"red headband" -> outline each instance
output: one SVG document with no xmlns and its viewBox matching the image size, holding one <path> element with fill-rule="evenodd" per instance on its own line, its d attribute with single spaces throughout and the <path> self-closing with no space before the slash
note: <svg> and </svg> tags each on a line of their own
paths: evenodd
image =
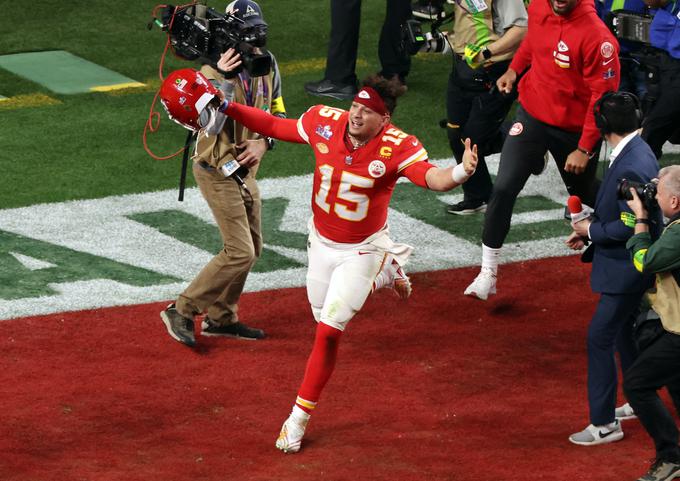
<svg viewBox="0 0 680 481">
<path fill-rule="evenodd" d="M 354 102 L 361 104 L 379 114 L 384 115 L 389 114 L 383 100 L 376 90 L 368 86 L 364 86 L 353 99 Z"/>
</svg>

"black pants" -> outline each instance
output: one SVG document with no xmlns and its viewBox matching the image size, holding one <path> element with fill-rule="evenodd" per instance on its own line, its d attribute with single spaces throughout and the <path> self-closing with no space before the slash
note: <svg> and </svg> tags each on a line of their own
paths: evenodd
<svg viewBox="0 0 680 481">
<path fill-rule="evenodd" d="M 355 73 L 360 26 L 361 8 L 361 0 L 331 0 L 331 29 L 326 67 L 325 78 L 340 84 L 356 84 L 357 78 Z M 409 74 L 411 58 L 401 47 L 401 26 L 411 15 L 411 6 L 409 0 L 386 0 L 386 14 L 379 42 L 379 56 L 382 68 L 381 74 L 387 78 L 398 75 L 403 79 Z"/>
<path fill-rule="evenodd" d="M 673 418 L 656 392 L 664 386 L 667 386 L 676 410 L 680 415 L 680 336 L 669 332 L 665 331 L 662 336 L 640 353 L 637 359 L 628 371 L 624 372 L 624 391 L 627 398 L 643 426 L 654 441 L 657 458 L 666 461 L 680 463 L 680 448 L 678 444 L 679 436 L 678 429 Z"/>
<path fill-rule="evenodd" d="M 487 69 L 472 69 L 456 54 L 453 69 L 449 76 L 447 91 L 447 135 L 452 152 L 457 162 L 461 163 L 464 151 L 463 140 L 468 137 L 478 146 L 478 164 L 474 175 L 463 184 L 464 199 L 474 202 L 488 202 L 492 191 L 492 181 L 484 157 L 499 151 L 493 148 L 502 145 L 500 127 L 517 96 L 516 91 L 509 95 L 502 94 L 494 87 L 497 79 L 507 70 L 510 61 L 500 62 Z"/>
<path fill-rule="evenodd" d="M 659 74 L 658 97 L 643 121 L 643 130 L 641 136 L 651 147 L 658 160 L 661 156 L 664 143 L 677 131 L 680 120 L 680 82 L 680 60 L 666 55 L 661 58 Z"/>
<path fill-rule="evenodd" d="M 598 155 L 594 155 L 588 164 L 584 173 L 578 175 L 563 171 L 568 155 L 577 148 L 581 133 L 566 131 L 541 122 L 530 115 L 520 106 L 517 111 L 513 126 L 503 145 L 498 173 L 485 216 L 482 239 L 485 246 L 496 248 L 501 247 L 509 231 L 513 209 L 516 200 L 531 174 L 539 174 L 543 169 L 545 152 L 549 151 L 554 158 L 569 194 L 579 196 L 584 203 L 594 206 L 598 185 L 596 179 L 597 161 Z"/>
</svg>

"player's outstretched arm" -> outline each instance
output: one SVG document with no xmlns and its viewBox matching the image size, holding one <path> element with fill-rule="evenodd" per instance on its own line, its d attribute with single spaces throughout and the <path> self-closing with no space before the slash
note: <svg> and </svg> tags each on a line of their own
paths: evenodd
<svg viewBox="0 0 680 481">
<path fill-rule="evenodd" d="M 477 165 L 478 157 L 476 145 L 471 145 L 471 140 L 468 138 L 464 141 L 465 149 L 462 162 L 454 167 L 440 168 L 435 167 L 428 170 L 425 178 L 429 189 L 436 191 L 447 191 L 452 189 L 463 183 L 474 174 Z"/>
<path fill-rule="evenodd" d="M 297 128 L 298 120 L 282 118 L 272 115 L 260 109 L 232 102 L 224 102 L 228 104 L 223 106 L 219 109 L 224 113 L 249 129 L 262 135 L 284 141 L 298 143 L 307 143 L 300 135 Z"/>
</svg>

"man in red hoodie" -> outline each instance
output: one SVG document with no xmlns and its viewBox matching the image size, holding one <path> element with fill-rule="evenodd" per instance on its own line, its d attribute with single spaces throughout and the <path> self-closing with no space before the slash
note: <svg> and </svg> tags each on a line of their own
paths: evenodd
<svg viewBox="0 0 680 481">
<path fill-rule="evenodd" d="M 597 15 L 592 0 L 533 0 L 528 7 L 528 31 L 505 74 L 497 80 L 499 91 L 509 93 L 522 73 L 529 69 L 519 82 L 519 107 L 513 124 L 503 146 L 498 173 L 486 213 L 482 238 L 483 252 L 481 272 L 463 293 L 484 300 L 496 292 L 496 277 L 501 247 L 508 232 L 515 201 L 531 174 L 539 175 L 545 167 L 544 156 L 548 150 L 554 158 L 569 194 L 579 196 L 585 204 L 593 205 L 597 189 L 596 178 L 597 157 L 600 135 L 595 125 L 593 113 L 594 103 L 607 91 L 617 91 L 620 71 L 617 41 Z"/>
</svg>

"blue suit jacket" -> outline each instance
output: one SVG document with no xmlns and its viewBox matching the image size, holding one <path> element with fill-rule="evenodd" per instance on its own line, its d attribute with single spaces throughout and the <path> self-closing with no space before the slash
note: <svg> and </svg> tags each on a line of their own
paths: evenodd
<svg viewBox="0 0 680 481">
<path fill-rule="evenodd" d="M 648 182 L 657 176 L 659 168 L 655 155 L 645 141 L 637 134 L 624 147 L 605 174 L 598 191 L 594 208 L 594 218 L 589 231 L 591 239 L 592 258 L 591 285 L 593 292 L 599 293 L 620 294 L 640 292 L 653 285 L 653 276 L 640 274 L 634 267 L 630 254 L 626 247 L 626 242 L 634 234 L 634 228 L 626 226 L 621 219 L 622 212 L 632 213 L 625 200 L 617 199 L 617 184 L 623 178 L 639 182 Z M 649 227 L 653 238 L 657 238 L 662 225 L 661 212 L 657 209 L 650 213 L 650 220 L 656 220 L 656 224 Z"/>
</svg>

